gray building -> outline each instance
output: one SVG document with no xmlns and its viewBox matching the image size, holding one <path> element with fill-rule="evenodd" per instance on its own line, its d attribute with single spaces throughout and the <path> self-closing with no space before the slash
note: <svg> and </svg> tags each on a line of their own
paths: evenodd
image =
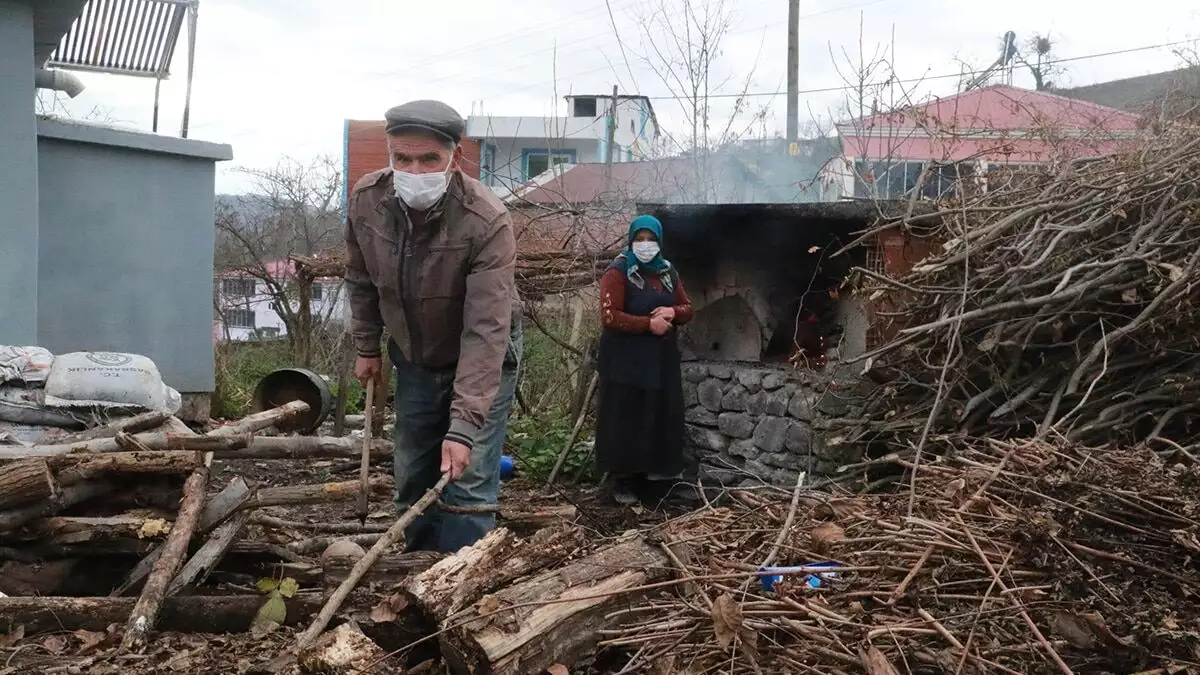
<svg viewBox="0 0 1200 675">
<path fill-rule="evenodd" d="M 0 0 L 0 289 L 0 344 L 41 345 L 56 353 L 85 350 L 127 351 L 146 355 L 156 362 L 168 384 L 202 402 L 214 387 L 212 283 L 214 235 L 214 189 L 216 162 L 233 159 L 230 146 L 39 116 L 35 108 L 35 91 L 40 88 L 78 95 L 84 82 L 71 72 L 96 71 L 164 79 L 184 20 L 195 17 L 191 0 Z"/>
</svg>

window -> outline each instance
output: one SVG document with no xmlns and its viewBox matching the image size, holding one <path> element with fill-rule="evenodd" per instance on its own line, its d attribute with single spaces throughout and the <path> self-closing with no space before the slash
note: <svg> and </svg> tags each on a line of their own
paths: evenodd
<svg viewBox="0 0 1200 675">
<path fill-rule="evenodd" d="M 856 160 L 854 164 L 855 178 L 854 196 L 858 198 L 889 199 L 904 199 L 920 184 L 920 197 L 932 199 L 949 196 L 955 193 L 960 181 L 965 182 L 974 174 L 974 164 L 968 163 L 932 165 L 922 181 L 922 173 L 926 166 L 925 162 L 881 160 L 877 161 Z"/>
<path fill-rule="evenodd" d="M 311 288 L 310 293 L 310 299 L 313 301 L 319 301 L 323 300 L 324 294 L 324 288 L 322 284 L 314 283 Z"/>
<path fill-rule="evenodd" d="M 259 338 L 277 338 L 280 334 L 280 329 L 276 327 L 265 328 L 257 329 L 256 332 Z"/>
<path fill-rule="evenodd" d="M 593 97 L 586 97 L 584 98 L 573 98 L 573 103 L 572 116 L 577 117 L 597 117 L 597 99 Z"/>
<path fill-rule="evenodd" d="M 480 169 L 481 182 L 492 187 L 495 183 L 495 178 L 496 146 L 484 142 L 481 150 Z"/>
<path fill-rule="evenodd" d="M 222 290 L 224 295 L 234 297 L 250 297 L 255 295 L 255 282 L 253 279 L 241 278 L 230 278 L 222 280 Z"/>
<path fill-rule="evenodd" d="M 255 328 L 256 320 L 254 311 L 246 309 L 235 309 L 226 311 L 227 319 L 229 326 L 235 328 Z"/>
<path fill-rule="evenodd" d="M 566 163 L 573 163 L 575 156 L 574 151 L 526 150 L 525 155 L 525 178 L 529 179 L 537 176 L 555 166 Z"/>
</svg>

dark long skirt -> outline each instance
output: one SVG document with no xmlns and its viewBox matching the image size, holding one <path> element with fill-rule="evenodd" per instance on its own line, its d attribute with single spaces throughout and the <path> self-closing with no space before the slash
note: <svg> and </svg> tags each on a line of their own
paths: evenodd
<svg viewBox="0 0 1200 675">
<path fill-rule="evenodd" d="M 678 359 L 663 359 L 662 389 L 650 390 L 606 380 L 602 372 L 600 377 L 595 448 L 598 467 L 603 472 L 620 476 L 655 474 L 663 476 L 673 476 L 683 470 L 684 414 L 681 372 Z"/>
</svg>

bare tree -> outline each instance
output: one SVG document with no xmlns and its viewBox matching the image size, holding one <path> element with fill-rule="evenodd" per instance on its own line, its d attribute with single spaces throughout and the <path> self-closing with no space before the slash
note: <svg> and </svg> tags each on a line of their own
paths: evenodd
<svg viewBox="0 0 1200 675">
<path fill-rule="evenodd" d="M 287 338 L 298 363 L 307 366 L 313 364 L 313 335 L 315 330 L 332 319 L 336 297 L 321 302 L 324 311 L 314 315 L 312 299 L 315 279 L 310 275 L 298 273 L 295 259 L 320 257 L 337 251 L 341 245 L 342 222 L 341 201 L 343 182 L 338 162 L 330 156 L 322 156 L 308 163 L 285 157 L 272 169 L 237 169 L 255 185 L 253 193 L 218 200 L 216 215 L 217 244 L 216 271 L 219 277 L 253 281 L 251 293 L 229 294 L 218 283 L 216 308 L 223 320 L 230 309 L 243 309 L 256 300 L 259 287 L 265 290 L 265 298 L 284 324 Z M 330 289 L 331 294 L 340 292 L 340 285 Z"/>
<path fill-rule="evenodd" d="M 1056 63 L 1052 54 L 1054 43 L 1049 36 L 1035 33 L 1026 43 L 1025 53 L 1017 52 L 1016 59 L 1026 67 L 1034 78 L 1036 91 L 1042 91 L 1052 89 L 1055 83 L 1049 79 L 1061 74 L 1066 71 L 1062 66 Z"/>
<path fill-rule="evenodd" d="M 726 0 L 655 0 L 637 19 L 642 31 L 642 50 L 641 59 L 670 93 L 686 123 L 683 142 L 668 133 L 664 135 L 671 147 L 666 150 L 671 154 L 682 154 L 692 159 L 693 171 L 692 199 L 699 202 L 712 201 L 715 187 L 710 158 L 717 152 L 749 136 L 754 128 L 762 124 L 769 112 L 768 105 L 753 106 L 748 95 L 756 67 L 749 69 L 733 91 L 734 77 L 721 74 L 720 62 L 731 26 L 734 4 Z M 723 120 L 715 117 L 712 98 L 717 95 L 733 99 L 731 111 Z"/>
</svg>

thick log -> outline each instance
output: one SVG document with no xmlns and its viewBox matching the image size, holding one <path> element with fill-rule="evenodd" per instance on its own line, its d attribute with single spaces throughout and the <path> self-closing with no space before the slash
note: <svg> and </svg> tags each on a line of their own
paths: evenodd
<svg viewBox="0 0 1200 675">
<path fill-rule="evenodd" d="M 351 501 L 357 498 L 360 484 L 357 480 L 319 484 L 274 487 L 260 489 L 255 496 L 244 504 L 242 508 L 257 508 L 271 506 L 314 504 Z M 388 477 L 376 477 L 370 483 L 371 493 L 375 496 L 386 496 L 392 491 L 392 480 Z"/>
<path fill-rule="evenodd" d="M 381 557 L 362 578 L 360 584 L 364 586 L 376 584 L 382 586 L 394 586 L 408 582 L 413 575 L 423 572 L 444 558 L 444 554 L 428 551 L 416 551 Z M 345 581 L 349 573 L 357 562 L 355 558 L 330 558 L 323 563 L 323 581 L 325 588 L 331 590 Z"/>
<path fill-rule="evenodd" d="M 0 466 L 0 509 L 10 508 L 14 506 L 44 499 L 50 497 L 55 491 L 56 486 L 55 481 L 45 462 L 40 460 L 28 460 L 8 465 Z"/>
<path fill-rule="evenodd" d="M 299 416 L 308 412 L 310 408 L 308 404 L 302 401 L 292 401 L 282 406 L 248 416 L 231 424 L 216 428 L 204 435 L 211 437 L 226 437 L 244 434 L 251 434 L 263 430 Z"/>
<path fill-rule="evenodd" d="M 7 532 L 23 526 L 40 518 L 46 517 L 96 497 L 114 492 L 118 488 L 115 483 L 105 480 L 97 480 L 85 482 L 65 488 L 49 499 L 7 511 L 0 511 L 0 533 Z"/>
<path fill-rule="evenodd" d="M 254 437 L 245 448 L 214 451 L 214 458 L 224 460 L 263 460 L 348 459 L 361 458 L 361 441 L 348 437 L 295 436 L 293 437 Z M 391 459 L 393 451 L 392 442 L 380 439 L 372 442 L 371 455 L 373 460 Z"/>
<path fill-rule="evenodd" d="M 207 465 L 197 468 L 187 480 L 178 515 L 162 548 L 162 553 L 154 566 L 126 624 L 122 644 L 122 650 L 139 650 L 145 646 L 149 631 L 154 629 L 160 608 L 168 586 L 180 568 L 201 513 L 209 474 Z"/>
<path fill-rule="evenodd" d="M 598 632 L 609 627 L 615 621 L 605 617 L 617 607 L 626 605 L 638 595 L 636 588 L 668 577 L 670 562 L 660 548 L 649 544 L 638 535 L 568 565 L 545 572 L 486 596 L 467 617 L 459 617 L 450 625 L 444 625 L 439 640 L 446 661 L 456 673 L 487 672 L 493 675 L 517 675 L 540 672 L 555 663 L 572 664 L 594 651 L 599 640 Z M 461 624 L 459 619 L 480 618 Z"/>
<path fill-rule="evenodd" d="M 215 528 L 205 543 L 183 566 L 167 588 L 166 596 L 173 596 L 185 587 L 197 581 L 202 583 L 209 573 L 216 567 L 240 534 L 250 518 L 250 512 L 239 512 Z"/>
<path fill-rule="evenodd" d="M 183 434 L 154 432 L 128 436 L 126 440 L 117 435 L 75 443 L 39 445 L 28 447 L 0 447 L 0 460 L 9 460 L 66 455 L 78 453 L 117 453 L 129 451 L 131 447 L 141 450 L 183 450 L 209 452 L 220 450 L 229 451 L 245 447 L 250 441 L 250 435 L 232 435 L 213 437 Z"/>
<path fill-rule="evenodd" d="M 62 488 L 109 473 L 135 473 L 184 474 L 194 469 L 198 462 L 197 454 L 190 452 L 177 452 L 158 451 L 150 452 L 116 453 L 105 455 L 64 455 L 23 460 L 0 466 L 0 509 L 38 501 L 50 498 Z"/>
<path fill-rule="evenodd" d="M 495 529 L 477 543 L 449 556 L 415 577 L 407 584 L 406 593 L 432 623 L 440 624 L 460 610 L 471 605 L 488 592 L 503 587 L 516 580 L 556 564 L 567 558 L 584 543 L 585 536 L 581 528 L 567 527 L 542 529 L 529 539 L 519 539 L 507 528 Z"/>
<path fill-rule="evenodd" d="M 248 500 L 252 497 L 252 490 L 241 477 L 234 479 L 220 492 L 209 500 L 201 514 L 197 529 L 198 534 L 206 534 L 238 510 Z M 111 593 L 110 597 L 116 597 L 127 593 L 149 575 L 162 552 L 162 548 L 157 548 L 139 562 L 130 572 L 123 584 Z"/>
<path fill-rule="evenodd" d="M 84 597 L 0 597 L 0 632 L 7 632 L 17 625 L 24 624 L 27 634 L 81 630 L 105 631 L 109 625 L 122 622 L 130 615 L 136 602 L 136 598 Z M 255 615 L 266 600 L 263 595 L 254 594 L 231 596 L 184 596 L 168 598 L 164 601 L 158 624 L 161 630 L 204 633 L 244 632 L 248 630 Z M 320 594 L 301 593 L 286 601 L 288 626 L 306 621 L 321 607 Z"/>
</svg>

